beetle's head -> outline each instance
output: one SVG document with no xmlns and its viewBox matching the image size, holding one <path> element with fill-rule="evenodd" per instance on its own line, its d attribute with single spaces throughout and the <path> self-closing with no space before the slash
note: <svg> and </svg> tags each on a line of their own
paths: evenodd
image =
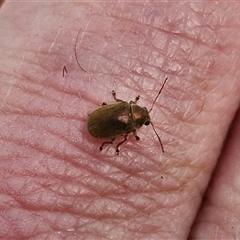
<svg viewBox="0 0 240 240">
<path fill-rule="evenodd" d="M 144 107 L 141 107 L 135 104 L 133 104 L 131 105 L 132 111 L 132 115 L 134 127 L 137 129 L 141 128 L 144 125 L 149 125 L 150 123 L 150 118 L 148 110 Z"/>
</svg>

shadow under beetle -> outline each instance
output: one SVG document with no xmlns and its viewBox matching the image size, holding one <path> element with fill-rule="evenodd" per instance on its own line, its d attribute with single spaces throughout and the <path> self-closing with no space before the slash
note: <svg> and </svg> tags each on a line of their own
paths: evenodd
<svg viewBox="0 0 240 240">
<path fill-rule="evenodd" d="M 166 78 L 155 99 L 154 100 L 150 110 L 148 111 L 145 107 L 141 107 L 137 105 L 137 103 L 141 96 L 137 96 L 134 101 L 127 102 L 116 98 L 116 93 L 112 90 L 112 94 L 117 103 L 107 105 L 106 103 L 103 103 L 101 107 L 92 112 L 88 117 L 87 126 L 88 131 L 93 137 L 101 139 L 111 139 L 108 141 L 104 141 L 98 150 L 102 151 L 104 144 L 112 144 L 116 138 L 120 136 L 124 136 L 124 140 L 118 143 L 116 147 L 116 154 L 119 154 L 119 148 L 123 143 L 127 141 L 129 133 L 133 133 L 136 139 L 137 140 L 141 139 L 136 135 L 136 129 L 140 128 L 144 125 L 152 125 L 152 127 L 159 140 L 162 151 L 164 154 L 164 149 L 161 140 L 154 127 L 150 119 L 150 113 L 166 82 L 168 78 Z"/>
</svg>

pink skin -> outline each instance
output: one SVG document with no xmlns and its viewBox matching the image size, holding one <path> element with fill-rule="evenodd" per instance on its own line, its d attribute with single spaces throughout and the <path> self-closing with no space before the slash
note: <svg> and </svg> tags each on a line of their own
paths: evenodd
<svg viewBox="0 0 240 240">
<path fill-rule="evenodd" d="M 240 94 L 240 48 L 239 44 L 240 26 L 236 19 L 239 15 L 240 5 L 224 3 L 152 3 L 121 4 L 117 3 L 48 3 L 11 3 L 5 2 L 0 10 L 0 104 L 1 117 L 0 132 L 0 207 L 0 239 L 152 239 L 221 238 L 226 239 L 239 237 L 240 215 L 239 201 L 240 183 L 239 143 L 240 139 L 240 111 L 235 115 L 239 106 Z M 118 98 L 129 101 L 140 95 L 139 105 L 149 108 L 166 75 L 169 79 L 151 113 L 153 123 L 163 142 L 165 153 L 161 152 L 160 146 L 150 126 L 141 128 L 137 133 L 141 139 L 137 142 L 133 136 L 121 146 L 119 157 L 114 154 L 114 146 L 108 145 L 99 153 L 98 148 L 103 140 L 91 138 L 86 129 L 87 115 L 104 102 L 113 102 L 111 91 L 115 89 Z M 74 46 L 78 30 L 82 28 L 77 43 L 77 57 L 86 73 L 78 67 L 74 54 Z"/>
</svg>

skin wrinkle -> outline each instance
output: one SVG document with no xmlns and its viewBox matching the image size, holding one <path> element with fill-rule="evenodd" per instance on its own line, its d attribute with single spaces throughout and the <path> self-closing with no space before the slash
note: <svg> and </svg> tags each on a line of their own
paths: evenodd
<svg viewBox="0 0 240 240">
<path fill-rule="evenodd" d="M 134 191 L 131 189 L 129 189 L 129 192 Z M 112 181 L 112 180 L 111 179 L 111 181 Z"/>
<path fill-rule="evenodd" d="M 52 110 L 46 113 L 46 108 L 43 113 L 42 109 L 41 112 L 41 116 L 39 116 L 39 112 L 35 110 L 37 112 L 33 113 L 33 110 L 35 109 L 28 110 L 27 107 L 30 107 L 30 104 L 26 105 L 25 108 L 20 108 L 21 112 L 15 110 L 19 108 L 19 102 L 18 102 L 14 105 L 14 102 L 11 102 L 11 106 L 13 107 L 14 106 L 14 111 L 11 112 L 17 114 L 22 114 L 20 113 L 25 111 L 23 110 L 30 112 L 29 115 L 29 116 L 49 117 L 47 118 L 52 117 L 56 118 L 56 112 L 54 113 L 53 114 Z M 21 86 L 21 89 L 24 90 L 26 90 L 25 93 L 33 93 L 32 96 L 34 97 L 32 97 L 35 101 L 34 95 L 46 98 L 48 100 L 54 101 L 53 102 L 53 103 L 57 103 L 60 101 L 51 97 L 53 96 L 47 95 L 46 96 L 46 91 L 42 89 L 43 90 L 39 91 L 35 91 L 27 90 L 27 86 L 25 87 L 24 88 L 22 84 Z M 52 90 L 54 89 L 49 89 L 50 86 L 49 85 L 47 91 Z M 79 116 L 77 119 L 76 117 L 73 119 L 79 120 Z M 41 91 L 45 91 L 43 92 L 45 93 L 41 93 Z M 70 116 L 68 116 L 68 119 L 70 119 Z M 59 117 L 61 117 L 58 112 Z M 64 115 L 61 116 L 64 117 Z M 60 88 L 59 91 L 60 93 Z M 28 114 L 27 112 L 26 115 Z M 18 105 L 16 105 L 17 103 Z M 72 115 L 71 117 L 73 117 Z M 45 113 L 45 116 L 44 115 Z"/>
<path fill-rule="evenodd" d="M 123 66 L 121 64 L 121 67 L 118 63 L 118 66 L 122 68 Z M 132 72 L 132 67 L 131 70 Z M 92 51 L 92 50 L 91 49 L 91 51 Z M 125 69 L 126 69 L 126 68 L 125 67 Z"/>
</svg>

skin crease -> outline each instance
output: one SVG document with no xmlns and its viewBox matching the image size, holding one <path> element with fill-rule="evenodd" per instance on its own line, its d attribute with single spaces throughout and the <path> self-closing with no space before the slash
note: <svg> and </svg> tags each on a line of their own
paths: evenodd
<svg viewBox="0 0 240 240">
<path fill-rule="evenodd" d="M 240 119 L 238 110 L 239 105 L 239 63 L 240 59 L 239 34 L 239 3 L 135 3 L 91 3 L 87 4 L 71 3 L 16 3 L 4 2 L 0 12 L 0 104 L 1 117 L 0 134 L 0 239 L 206 239 L 236 239 L 240 237 L 239 178 L 240 173 L 239 156 Z M 117 97 L 129 101 L 140 95 L 139 105 L 149 107 L 167 75 L 169 79 L 151 113 L 152 121 L 163 142 L 165 153 L 161 153 L 158 141 L 150 126 L 141 128 L 138 132 L 141 141 L 136 142 L 133 136 L 121 147 L 119 156 L 115 156 L 113 146 L 107 146 L 101 153 L 97 150 L 102 141 L 91 137 L 86 130 L 87 115 L 103 102 L 112 103 L 111 91 L 116 90 Z M 82 29 L 77 45 L 79 61 L 87 73 L 79 68 L 74 57 L 74 45 L 79 29 Z M 62 76 L 64 65 L 68 69 Z"/>
</svg>

